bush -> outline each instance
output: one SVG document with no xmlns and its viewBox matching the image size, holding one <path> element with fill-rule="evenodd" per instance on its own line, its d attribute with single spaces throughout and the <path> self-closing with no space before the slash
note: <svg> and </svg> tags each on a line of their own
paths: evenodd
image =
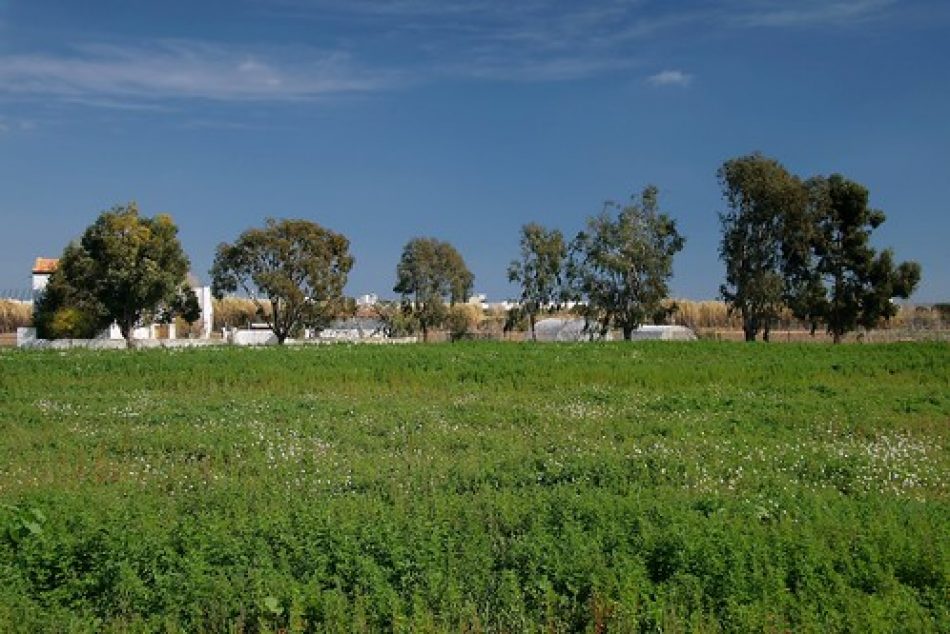
<svg viewBox="0 0 950 634">
<path fill-rule="evenodd" d="M 69 339 L 91 339 L 98 335 L 95 320 L 77 307 L 63 307 L 54 312 L 50 325 L 50 337 L 56 339 L 64 338 Z"/>
</svg>

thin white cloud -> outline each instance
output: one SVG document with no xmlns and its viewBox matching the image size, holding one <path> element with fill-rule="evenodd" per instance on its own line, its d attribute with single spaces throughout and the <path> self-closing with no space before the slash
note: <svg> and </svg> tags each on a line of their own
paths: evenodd
<svg viewBox="0 0 950 634">
<path fill-rule="evenodd" d="M 514 3 L 485 0 L 256 0 L 257 6 L 273 13 L 349 25 L 377 32 L 402 43 L 401 53 L 414 52 L 414 70 L 428 79 L 446 74 L 495 80 L 560 81 L 580 79 L 635 66 L 650 52 L 647 42 L 701 25 L 704 30 L 836 24 L 880 15 L 899 0 L 703 0 L 688 3 L 659 0 L 591 0 L 581 3 L 562 0 L 520 0 Z M 688 83 L 688 77 L 657 77 L 672 84 Z"/>
<path fill-rule="evenodd" d="M 664 70 L 647 78 L 647 82 L 655 86 L 674 86 L 685 87 L 689 86 L 693 78 L 691 75 L 680 70 Z"/>
<path fill-rule="evenodd" d="M 732 16 L 731 21 L 738 26 L 751 27 L 791 27 L 847 24 L 879 16 L 887 9 L 896 4 L 898 0 L 801 0 L 793 2 L 770 0 L 746 3 L 746 7 Z"/>
<path fill-rule="evenodd" d="M 543 57 L 511 60 L 502 55 L 496 55 L 467 60 L 451 65 L 442 66 L 437 71 L 440 75 L 500 81 L 543 82 L 571 81 L 611 72 L 621 71 L 640 65 L 638 60 L 621 57 L 596 56 L 586 57 Z"/>
<path fill-rule="evenodd" d="M 188 41 L 156 41 L 134 46 L 83 46 L 67 52 L 0 52 L 0 97 L 56 98 L 61 101 L 132 110 L 177 108 L 175 100 L 200 99 L 228 102 L 289 102 L 392 89 L 413 83 L 437 81 L 446 77 L 498 81 L 570 81 L 625 71 L 648 63 L 663 64 L 662 60 L 651 59 L 651 43 L 660 38 L 691 37 L 699 24 L 704 31 L 769 27 L 773 28 L 844 24 L 883 15 L 899 0 L 705 0 L 689 4 L 646 0 L 592 0 L 582 3 L 559 0 L 521 0 L 515 3 L 486 0 L 254 0 L 265 17 L 312 19 L 333 25 L 348 49 L 323 51 L 311 48 L 247 47 Z M 692 77 L 682 71 L 666 70 L 646 80 L 657 86 L 688 86 Z M 367 54 L 357 59 L 348 50 Z"/>
<path fill-rule="evenodd" d="M 0 115 L 0 134 L 3 134 L 15 132 L 30 132 L 36 129 L 37 125 L 35 121 L 24 119 L 11 119 Z"/>
<path fill-rule="evenodd" d="M 282 100 L 302 100 L 345 93 L 367 92 L 393 86 L 398 80 L 396 73 L 368 70 L 355 64 L 348 54 L 337 52 L 294 51 L 294 55 L 250 52 L 195 42 L 162 42 L 143 47 L 85 46 L 70 55 L 36 54 L 0 55 L 0 93 L 19 95 L 51 95 L 69 99 L 88 100 L 196 98 L 227 101 Z"/>
<path fill-rule="evenodd" d="M 879 15 L 885 9 L 897 4 L 900 0 L 725 0 L 686 2 L 670 2 L 666 0 L 590 0 L 583 3 L 565 2 L 561 0 L 521 0 L 517 2 L 500 2 L 488 0 L 256 0 L 258 7 L 281 14 L 324 17 L 328 15 L 401 21 L 416 19 L 439 22 L 465 20 L 472 26 L 493 27 L 521 24 L 527 32 L 537 32 L 559 22 L 573 32 L 592 27 L 623 32 L 633 25 L 649 30 L 666 23 L 713 19 L 721 23 L 736 26 L 794 26 L 806 24 L 835 23 Z"/>
</svg>

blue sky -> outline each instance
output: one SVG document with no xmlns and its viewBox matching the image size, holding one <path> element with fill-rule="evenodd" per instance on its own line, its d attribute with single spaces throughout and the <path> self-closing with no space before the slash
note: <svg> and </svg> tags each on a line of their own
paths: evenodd
<svg viewBox="0 0 950 634">
<path fill-rule="evenodd" d="M 518 229 L 532 220 L 573 233 L 609 199 L 621 200 L 652 182 L 661 189 L 661 206 L 676 219 L 688 242 L 675 263 L 674 296 L 714 298 L 724 273 L 717 256 L 721 197 L 714 173 L 725 159 L 759 149 L 802 176 L 840 172 L 870 187 L 873 205 L 889 214 L 874 241 L 924 266 L 916 301 L 950 301 L 950 212 L 950 4 L 944 0 L 638 0 L 493 2 L 478 0 L 203 0 L 199 2 L 124 0 L 0 0 L 0 227 L 0 289 L 29 287 L 29 266 L 37 255 L 54 256 L 106 207 L 136 199 L 144 213 L 170 212 L 197 273 L 206 278 L 216 245 L 269 216 L 309 218 L 350 237 L 356 261 L 347 292 L 390 295 L 400 247 L 412 236 L 429 235 L 455 243 L 476 276 L 476 290 L 497 298 L 516 295 L 505 279 L 506 264 L 517 254 Z"/>
</svg>

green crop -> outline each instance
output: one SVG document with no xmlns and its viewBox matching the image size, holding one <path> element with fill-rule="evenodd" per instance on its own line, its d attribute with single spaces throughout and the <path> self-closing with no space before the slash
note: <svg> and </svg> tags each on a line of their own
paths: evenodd
<svg viewBox="0 0 950 634">
<path fill-rule="evenodd" d="M 658 343 L 626 344 L 468 344 L 146 351 L 0 352 L 0 631 L 113 631 L 491 631 L 950 631 L 950 348 L 943 344 L 821 346 Z"/>
</svg>

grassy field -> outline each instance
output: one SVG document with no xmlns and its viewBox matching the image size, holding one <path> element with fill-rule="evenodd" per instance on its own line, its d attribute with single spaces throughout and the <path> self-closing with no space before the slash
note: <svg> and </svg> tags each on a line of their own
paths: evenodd
<svg viewBox="0 0 950 634">
<path fill-rule="evenodd" d="M 0 631 L 776 631 L 950 631 L 950 348 L 945 344 L 775 346 L 703 342 L 588 345 L 479 344 L 65 353 L 0 350 Z"/>
</svg>

